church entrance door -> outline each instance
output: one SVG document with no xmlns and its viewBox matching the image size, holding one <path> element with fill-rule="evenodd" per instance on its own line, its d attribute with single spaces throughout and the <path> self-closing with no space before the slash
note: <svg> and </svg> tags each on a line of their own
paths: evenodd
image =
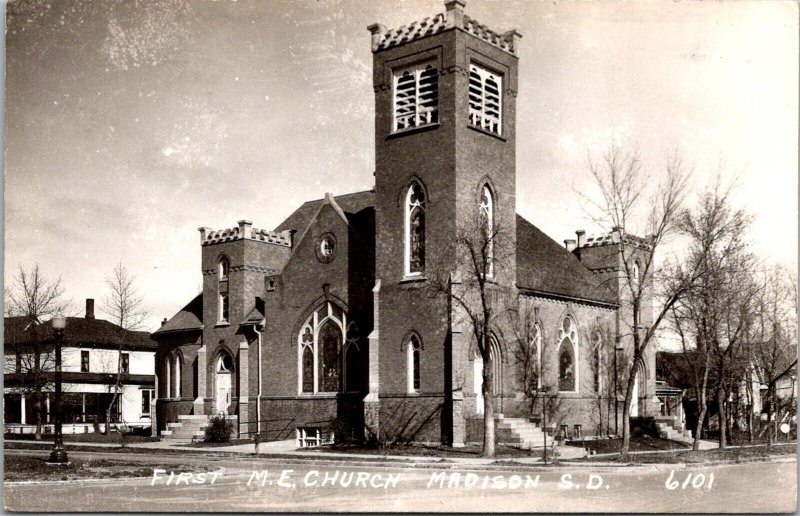
<svg viewBox="0 0 800 516">
<path fill-rule="evenodd" d="M 633 385 L 633 395 L 631 400 L 630 415 L 632 417 L 638 417 L 639 413 L 638 407 L 639 401 L 639 385 L 638 374 Z"/>
<path fill-rule="evenodd" d="M 228 413 L 228 409 L 231 403 L 232 385 L 233 359 L 229 354 L 225 353 L 220 356 L 217 362 L 216 375 L 216 412 Z"/>
</svg>

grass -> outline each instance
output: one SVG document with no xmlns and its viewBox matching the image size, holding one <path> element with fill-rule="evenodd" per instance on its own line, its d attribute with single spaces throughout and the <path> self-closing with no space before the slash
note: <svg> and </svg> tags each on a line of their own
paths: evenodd
<svg viewBox="0 0 800 516">
<path fill-rule="evenodd" d="M 112 432 L 108 434 L 93 432 L 94 433 L 72 434 L 63 434 L 63 440 L 65 443 L 74 442 L 99 443 L 104 443 L 119 444 L 121 440 L 119 432 Z M 136 435 L 132 433 L 126 436 L 126 443 L 158 441 L 158 437 Z M 6 433 L 3 440 L 13 440 L 36 441 L 34 434 L 16 434 Z M 53 438 L 52 434 L 43 434 L 40 442 L 52 442 Z"/>
<path fill-rule="evenodd" d="M 633 463 L 649 464 L 658 463 L 684 463 L 689 464 L 714 462 L 719 461 L 731 461 L 736 462 L 763 459 L 784 456 L 789 457 L 797 455 L 796 443 L 769 446 L 763 445 L 758 445 L 739 448 L 727 448 L 723 450 L 717 449 L 692 451 L 691 449 L 676 450 L 672 453 L 645 453 L 628 455 L 628 459 L 624 459 L 620 456 L 606 457 L 588 457 L 581 460 L 589 462 L 597 461 L 604 462 Z"/>
<path fill-rule="evenodd" d="M 630 443 L 630 451 L 650 451 L 673 450 L 686 450 L 691 447 L 678 442 L 644 435 L 646 436 L 632 436 Z M 622 438 L 612 438 L 610 439 L 600 439 L 568 442 L 567 444 L 571 446 L 577 446 L 585 448 L 598 454 L 610 453 L 614 453 L 620 450 L 622 442 Z"/>
<path fill-rule="evenodd" d="M 440 445 L 404 444 L 398 444 L 390 446 L 375 447 L 353 444 L 335 444 L 316 448 L 309 448 L 308 452 L 331 452 L 348 453 L 356 455 L 390 455 L 419 456 L 447 458 L 476 458 L 482 456 L 482 446 L 470 445 L 463 448 L 452 448 Z M 495 457 L 500 458 L 542 457 L 542 449 L 526 450 L 497 444 Z"/>
<path fill-rule="evenodd" d="M 46 481 L 92 479 L 101 479 L 127 477 L 150 477 L 156 467 L 176 472 L 198 472 L 211 470 L 210 466 L 194 466 L 175 464 L 154 464 L 144 465 L 139 462 L 130 462 L 102 459 L 95 460 L 71 459 L 69 465 L 63 466 L 51 466 L 46 463 L 44 458 L 24 456 L 5 456 L 4 461 L 4 480 L 8 482 L 13 481 Z"/>
</svg>

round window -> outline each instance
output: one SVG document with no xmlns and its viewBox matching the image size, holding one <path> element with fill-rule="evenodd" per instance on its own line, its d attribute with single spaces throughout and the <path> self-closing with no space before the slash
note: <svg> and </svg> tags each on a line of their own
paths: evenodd
<svg viewBox="0 0 800 516">
<path fill-rule="evenodd" d="M 330 263 L 335 258 L 336 252 L 336 237 L 331 233 L 324 233 L 319 239 L 317 249 L 316 251 L 317 257 L 322 263 Z"/>
</svg>

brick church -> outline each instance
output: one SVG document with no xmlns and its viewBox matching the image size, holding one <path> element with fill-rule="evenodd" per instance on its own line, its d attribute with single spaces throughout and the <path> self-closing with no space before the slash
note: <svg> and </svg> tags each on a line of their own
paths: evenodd
<svg viewBox="0 0 800 516">
<path fill-rule="evenodd" d="M 443 264 L 449 264 L 450 288 L 462 288 L 457 278 L 470 274 L 452 253 L 458 230 L 479 214 L 487 226 L 508 228 L 506 260 L 487 273 L 490 289 L 513 293 L 518 317 L 497 318 L 490 332 L 495 411 L 501 429 L 505 419 L 539 427 L 545 414 L 549 431 L 570 437 L 621 432 L 624 369 L 630 361 L 632 323 L 625 302 L 620 246 L 629 246 L 634 261 L 649 251 L 645 240 L 615 232 L 588 239 L 582 230 L 561 246 L 516 212 L 516 107 L 520 35 L 516 31 L 496 32 L 464 14 L 464 0 L 446 0 L 444 12 L 393 30 L 378 24 L 370 25 L 375 103 L 375 184 L 372 190 L 305 202 L 274 230 L 258 229 L 245 219 L 228 229 L 200 228 L 203 290 L 153 335 L 157 342 L 157 422 L 162 436 L 179 436 L 181 426 L 222 412 L 236 420 L 238 435 L 244 437 L 259 433 L 266 439 L 296 438 L 301 446 L 318 444 L 332 437 L 446 443 L 455 446 L 482 440 L 482 361 L 471 326 L 463 321 L 450 295 L 431 295 L 430 280 Z M 644 416 L 658 412 L 653 351 L 640 366 L 631 415 Z M 641 316 L 640 328 L 652 324 L 651 300 Z"/>
</svg>

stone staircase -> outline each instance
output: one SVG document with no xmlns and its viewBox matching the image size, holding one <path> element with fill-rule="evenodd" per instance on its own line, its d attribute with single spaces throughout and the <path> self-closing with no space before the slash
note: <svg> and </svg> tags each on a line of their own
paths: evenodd
<svg viewBox="0 0 800 516">
<path fill-rule="evenodd" d="M 544 447 L 545 443 L 544 433 L 541 428 L 532 423 L 527 418 L 508 418 L 503 416 L 503 414 L 495 414 L 495 425 L 496 441 L 501 444 L 505 444 L 517 446 L 523 449 L 529 449 L 537 447 Z"/>
<path fill-rule="evenodd" d="M 676 416 L 659 416 L 661 415 L 653 417 L 657 431 L 660 437 L 671 440 L 682 442 L 686 439 L 686 431 L 685 429 Z"/>
<path fill-rule="evenodd" d="M 211 416 L 207 415 L 178 415 L 179 422 L 167 423 L 167 429 L 160 432 L 164 441 L 203 441 L 205 429 Z M 230 415 L 226 418 L 234 423 L 234 430 L 237 426 L 238 416 L 234 415 Z"/>
</svg>

